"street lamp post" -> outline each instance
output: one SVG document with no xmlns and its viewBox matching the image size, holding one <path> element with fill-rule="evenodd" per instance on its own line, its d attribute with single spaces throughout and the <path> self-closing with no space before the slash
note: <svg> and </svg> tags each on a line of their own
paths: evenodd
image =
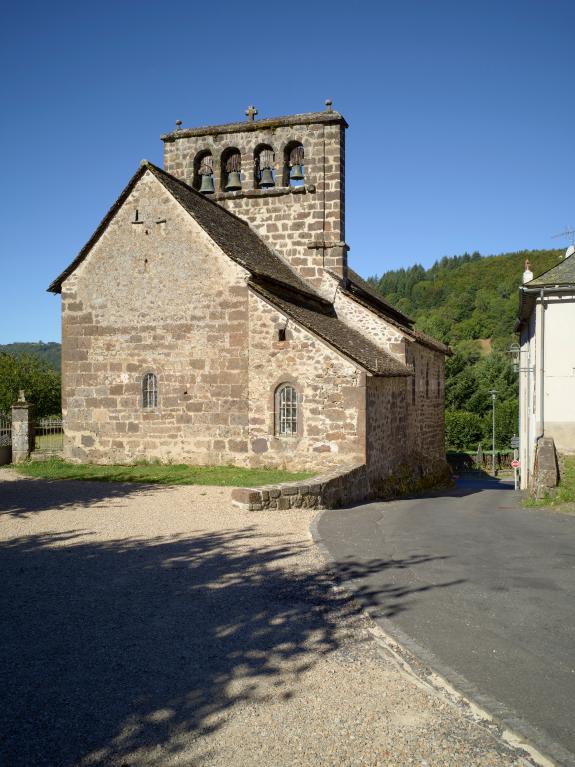
<svg viewBox="0 0 575 767">
<path fill-rule="evenodd" d="M 492 400 L 492 473 L 495 478 L 496 474 L 496 463 L 495 452 L 496 432 L 495 409 L 495 403 L 497 394 L 497 390 L 493 389 L 489 393 L 491 394 Z"/>
</svg>

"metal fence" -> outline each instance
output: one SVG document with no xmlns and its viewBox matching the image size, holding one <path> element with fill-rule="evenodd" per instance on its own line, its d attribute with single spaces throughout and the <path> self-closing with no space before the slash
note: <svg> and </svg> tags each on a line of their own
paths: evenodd
<svg viewBox="0 0 575 767">
<path fill-rule="evenodd" d="M 63 449 L 63 425 L 61 417 L 48 417 L 38 419 L 35 424 L 35 443 L 34 448 L 35 452 L 44 453 L 60 453 Z"/>
<path fill-rule="evenodd" d="M 12 422 L 11 415 L 2 413 L 0 413 L 0 465 L 11 463 L 12 426 Z"/>
</svg>

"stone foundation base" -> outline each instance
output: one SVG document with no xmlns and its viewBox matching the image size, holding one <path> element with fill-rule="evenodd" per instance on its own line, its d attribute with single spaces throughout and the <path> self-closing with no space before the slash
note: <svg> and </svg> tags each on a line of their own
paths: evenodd
<svg viewBox="0 0 575 767">
<path fill-rule="evenodd" d="M 306 480 L 302 480 L 255 488 L 237 488 L 232 491 L 232 501 L 235 506 L 251 510 L 302 508 L 333 508 L 365 498 L 367 493 L 367 478 L 364 464 L 350 467 L 342 467 L 326 474 Z"/>
<path fill-rule="evenodd" d="M 237 488 L 232 491 L 232 505 L 248 510 L 307 508 L 325 509 L 343 507 L 370 500 L 395 498 L 406 494 L 419 492 L 432 487 L 452 484 L 452 478 L 448 465 L 442 463 L 429 472 L 413 471 L 409 474 L 401 472 L 388 478 L 370 482 L 366 465 L 362 464 L 340 468 L 326 474 L 306 480 L 284 483 L 256 488 Z"/>
</svg>

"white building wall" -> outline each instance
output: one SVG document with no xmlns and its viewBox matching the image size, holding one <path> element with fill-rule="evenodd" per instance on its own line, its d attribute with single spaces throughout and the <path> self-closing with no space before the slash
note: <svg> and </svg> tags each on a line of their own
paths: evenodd
<svg viewBox="0 0 575 767">
<path fill-rule="evenodd" d="M 575 296 L 552 296 L 546 299 L 545 322 L 545 374 L 544 417 L 545 435 L 553 438 L 558 451 L 562 453 L 575 453 Z M 539 422 L 542 414 L 539 412 Z"/>
<path fill-rule="evenodd" d="M 539 298 L 528 322 L 522 329 L 520 338 L 521 354 L 521 369 L 519 387 L 520 404 L 519 408 L 520 432 L 521 488 L 527 488 L 533 471 L 536 442 L 544 427 L 545 436 L 553 437 L 558 452 L 565 454 L 575 454 L 575 295 L 545 295 L 545 317 L 543 321 L 543 308 Z M 543 397 L 541 391 L 543 363 Z M 544 344 L 541 338 L 544 331 Z"/>
</svg>

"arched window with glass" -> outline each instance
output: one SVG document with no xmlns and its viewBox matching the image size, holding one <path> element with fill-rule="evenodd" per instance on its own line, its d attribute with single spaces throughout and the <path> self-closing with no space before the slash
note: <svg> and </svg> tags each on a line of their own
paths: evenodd
<svg viewBox="0 0 575 767">
<path fill-rule="evenodd" d="M 276 434 L 279 436 L 297 436 L 299 425 L 299 400 L 298 393 L 294 386 L 288 383 L 284 383 L 277 388 L 275 398 L 276 420 Z"/>
<path fill-rule="evenodd" d="M 151 373 L 146 373 L 143 378 L 142 385 L 142 398 L 143 408 L 146 409 L 156 408 L 158 404 L 158 387 L 156 374 Z"/>
</svg>

